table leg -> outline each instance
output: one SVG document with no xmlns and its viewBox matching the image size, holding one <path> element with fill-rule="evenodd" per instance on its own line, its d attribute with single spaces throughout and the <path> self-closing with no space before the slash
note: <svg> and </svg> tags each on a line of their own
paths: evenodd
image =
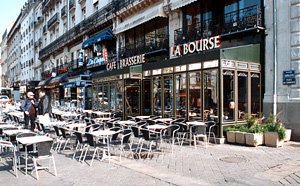
<svg viewBox="0 0 300 186">
<path fill-rule="evenodd" d="M 28 157 L 26 156 L 28 156 L 27 153 L 27 145 L 25 145 L 25 173 L 27 176 L 27 166 L 28 162 L 27 161 Z"/>
</svg>

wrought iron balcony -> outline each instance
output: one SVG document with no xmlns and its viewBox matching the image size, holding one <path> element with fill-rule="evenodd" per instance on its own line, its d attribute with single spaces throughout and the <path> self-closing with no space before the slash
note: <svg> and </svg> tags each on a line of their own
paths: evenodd
<svg viewBox="0 0 300 186">
<path fill-rule="evenodd" d="M 62 18 L 67 16 L 66 12 L 66 8 L 67 6 L 66 5 L 62 7 L 64 8 L 61 9 L 61 16 Z"/>
<path fill-rule="evenodd" d="M 154 4 L 160 0 L 112 0 L 113 7 L 114 13 L 122 14 L 127 16 L 134 13 L 135 12 L 144 9 L 144 8 L 149 6 L 152 4 Z"/>
<path fill-rule="evenodd" d="M 59 23 L 59 21 L 58 16 L 59 18 L 58 14 L 59 15 L 57 11 L 51 18 L 48 22 L 47 25 L 49 30 L 54 24 L 55 26 L 55 23 Z"/>
<path fill-rule="evenodd" d="M 178 29 L 174 31 L 174 38 L 175 44 L 181 44 L 185 43 L 199 39 L 219 35 L 230 35 L 236 33 L 247 31 L 255 29 L 262 27 L 262 19 L 261 10 L 256 6 L 252 6 L 241 10 L 228 13 L 221 17 L 215 17 L 212 19 L 205 20 L 201 22 Z"/>
<path fill-rule="evenodd" d="M 128 44 L 124 47 L 120 47 L 119 53 L 119 57 L 120 59 L 129 57 L 141 54 L 154 53 L 158 51 L 168 51 L 169 49 L 169 36 L 165 34 L 157 37 L 151 37 L 147 38 L 143 41 L 139 41 L 138 44 Z"/>
<path fill-rule="evenodd" d="M 42 59 L 48 56 L 52 53 L 64 46 L 77 39 L 82 39 L 83 34 L 90 31 L 91 30 L 96 28 L 94 27 L 104 24 L 112 24 L 112 20 L 111 19 L 107 20 L 107 16 L 108 17 L 112 15 L 112 8 L 111 4 L 108 4 L 108 5 L 99 10 L 84 20 L 79 24 L 72 28 L 67 32 L 62 35 L 51 43 L 42 49 L 39 54 L 40 59 Z M 44 32 L 44 28 L 43 30 L 45 35 L 46 31 L 46 27 Z"/>
</svg>

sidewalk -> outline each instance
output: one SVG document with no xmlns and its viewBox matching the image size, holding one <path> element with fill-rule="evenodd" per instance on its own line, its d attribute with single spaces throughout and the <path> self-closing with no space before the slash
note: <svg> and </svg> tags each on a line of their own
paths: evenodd
<svg viewBox="0 0 300 186">
<path fill-rule="evenodd" d="M 68 150 L 60 154 L 54 153 L 58 173 L 57 177 L 45 171 L 39 171 L 40 179 L 38 182 L 32 175 L 25 176 L 20 170 L 18 179 L 10 172 L 6 170 L 11 167 L 0 165 L 0 185 L 100 185 L 157 185 L 161 186 L 174 185 L 279 185 L 300 185 L 300 143 L 293 142 L 289 142 L 280 148 L 272 148 L 263 146 L 257 147 L 249 147 L 225 144 L 219 145 L 215 145 L 211 144 L 206 148 L 199 146 L 196 150 L 192 147 L 186 146 L 181 149 L 177 145 L 173 154 L 166 152 L 165 155 L 157 154 L 151 159 L 141 159 L 135 160 L 124 158 L 119 162 L 118 156 L 113 159 L 111 163 L 95 160 L 91 167 L 84 163 L 80 163 L 67 155 L 72 153 Z"/>
</svg>

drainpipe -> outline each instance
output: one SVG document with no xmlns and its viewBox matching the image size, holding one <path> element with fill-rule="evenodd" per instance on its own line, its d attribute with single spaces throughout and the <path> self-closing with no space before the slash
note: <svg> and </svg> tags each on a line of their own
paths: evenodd
<svg viewBox="0 0 300 186">
<path fill-rule="evenodd" d="M 273 71 L 273 113 L 274 119 L 276 122 L 277 108 L 277 0 L 273 0 L 273 52 L 274 56 Z"/>
</svg>

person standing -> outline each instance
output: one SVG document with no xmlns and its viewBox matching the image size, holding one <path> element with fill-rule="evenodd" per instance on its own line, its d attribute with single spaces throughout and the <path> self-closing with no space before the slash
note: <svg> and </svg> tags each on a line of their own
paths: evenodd
<svg viewBox="0 0 300 186">
<path fill-rule="evenodd" d="M 31 124 L 30 128 L 33 132 L 35 128 L 35 121 L 37 112 L 36 111 L 37 106 L 38 106 L 36 101 L 34 97 L 34 93 L 32 92 L 28 92 L 26 97 L 21 106 L 21 110 L 24 111 L 24 116 L 25 124 L 24 128 L 28 129 L 29 122 L 29 120 Z"/>
<path fill-rule="evenodd" d="M 49 113 L 50 115 L 52 111 L 50 99 L 48 95 L 46 94 L 44 89 L 42 89 L 39 91 L 39 95 L 38 110 L 38 115 L 42 116 L 44 121 L 46 122 L 50 122 L 50 120 Z"/>
</svg>

